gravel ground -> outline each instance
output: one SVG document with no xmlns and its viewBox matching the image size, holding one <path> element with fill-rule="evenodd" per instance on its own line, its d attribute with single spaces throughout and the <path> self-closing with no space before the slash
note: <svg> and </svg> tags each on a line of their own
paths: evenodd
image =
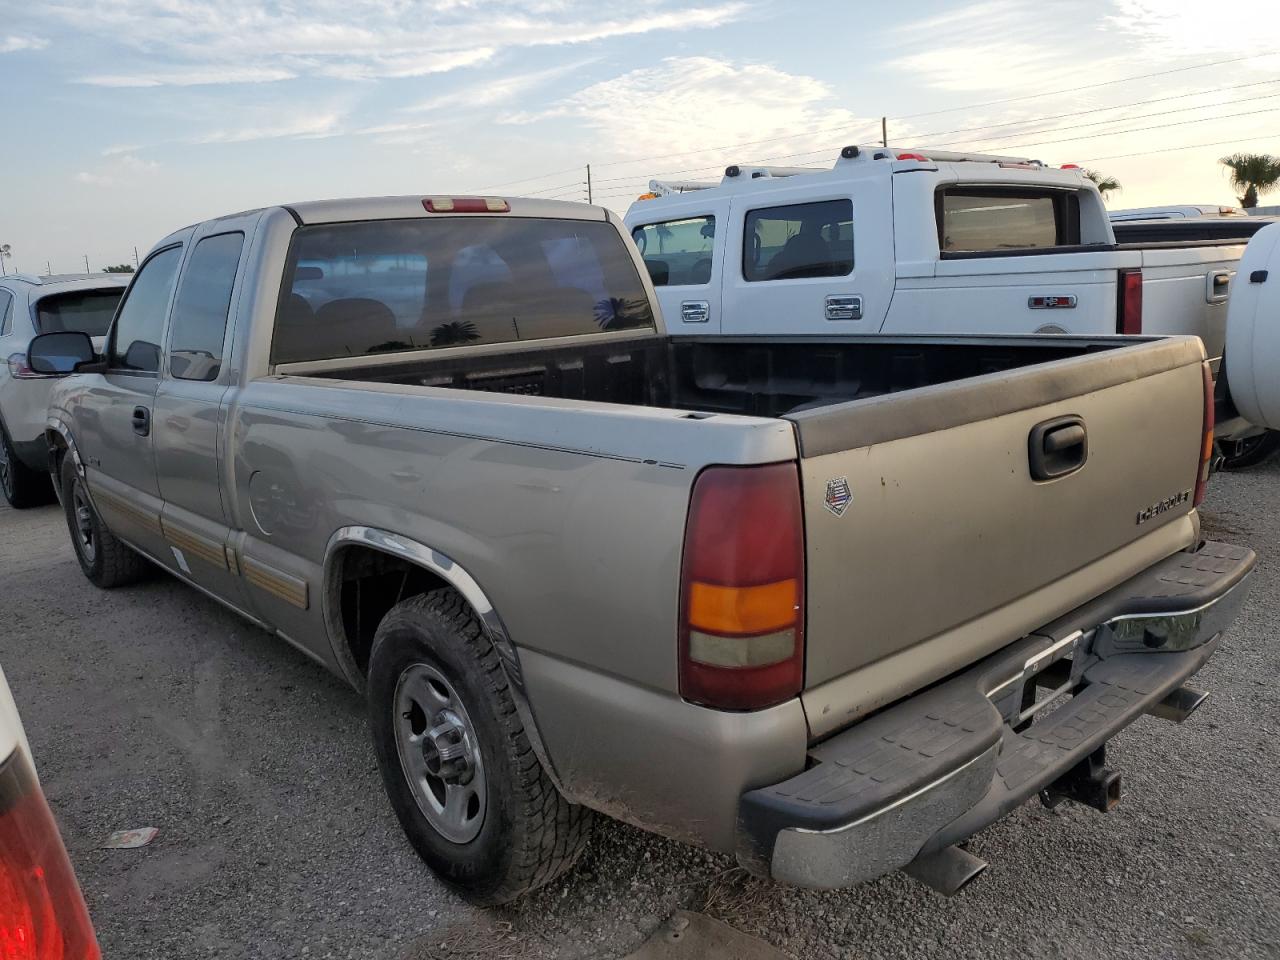
<svg viewBox="0 0 1280 960">
<path fill-rule="evenodd" d="M 1208 534 L 1253 546 L 1262 557 L 1249 606 L 1222 650 L 1199 677 L 1214 696 L 1183 728 L 1145 717 L 1114 743 L 1108 761 L 1125 775 L 1125 801 L 1106 817 L 1068 803 L 1052 812 L 1030 803 L 974 840 L 971 849 L 992 863 L 988 873 L 957 898 L 946 901 L 899 874 L 853 890 L 823 894 L 788 889 L 742 876 L 729 858 L 695 851 L 612 822 L 602 822 L 578 871 L 505 911 L 476 911 L 443 889 L 411 852 L 382 796 L 359 699 L 343 685 L 291 649 L 164 576 L 111 595 L 94 590 L 79 574 L 58 508 L 0 512 L 3 616 L 0 657 L 22 710 L 43 782 L 78 870 L 107 958 L 346 957 L 421 960 L 440 957 L 615 958 L 629 952 L 675 908 L 702 909 L 801 958 L 983 957 L 1280 958 L 1279 647 L 1280 520 L 1277 461 L 1244 474 L 1216 477 L 1204 514 Z M 98 847 L 112 829 L 158 826 L 159 839 L 142 850 L 110 851 Z"/>
</svg>

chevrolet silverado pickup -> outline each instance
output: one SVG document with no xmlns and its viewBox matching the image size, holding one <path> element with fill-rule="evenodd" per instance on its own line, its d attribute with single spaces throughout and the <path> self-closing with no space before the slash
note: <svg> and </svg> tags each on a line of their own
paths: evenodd
<svg viewBox="0 0 1280 960">
<path fill-rule="evenodd" d="M 364 693 L 383 786 L 411 844 L 442 878 L 478 903 L 503 903 L 561 873 L 580 854 L 594 810 L 720 852 L 781 881 L 824 889 L 852 884 L 901 868 L 949 893 L 984 866 L 955 845 L 1035 795 L 1108 808 L 1119 798 L 1119 774 L 1105 767 L 1105 742 L 1145 713 L 1182 721 L 1205 695 L 1186 683 L 1214 653 L 1248 589 L 1253 552 L 1201 538 L 1197 510 L 1208 475 L 1212 425 L 1208 367 L 1196 337 L 667 337 L 647 270 L 616 215 L 587 205 L 488 197 L 404 197 L 303 203 L 234 214 L 174 232 L 147 255 L 118 309 L 103 355 L 82 334 L 46 334 L 30 347 L 31 368 L 64 378 L 54 387 L 46 435 L 75 553 L 86 576 L 101 588 L 124 585 L 153 563 L 284 639 Z"/>
</svg>

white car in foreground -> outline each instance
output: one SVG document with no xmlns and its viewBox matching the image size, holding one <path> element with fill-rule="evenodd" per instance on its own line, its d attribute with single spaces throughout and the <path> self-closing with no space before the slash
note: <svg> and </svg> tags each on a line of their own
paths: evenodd
<svg viewBox="0 0 1280 960">
<path fill-rule="evenodd" d="M 29 746 L 4 674 L 0 670 L 0 956 L 6 960 L 100 960 L 100 953 L 88 912 L 55 821 L 42 792 L 30 756 Z"/>
</svg>

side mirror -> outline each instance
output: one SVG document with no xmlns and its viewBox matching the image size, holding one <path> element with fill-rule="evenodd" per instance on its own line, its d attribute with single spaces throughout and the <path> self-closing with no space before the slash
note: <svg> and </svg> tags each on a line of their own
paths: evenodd
<svg viewBox="0 0 1280 960">
<path fill-rule="evenodd" d="M 72 374 L 80 371 L 86 365 L 98 360 L 90 335 L 82 332 L 55 332 L 38 335 L 30 343 L 27 356 L 27 365 L 36 374 L 55 376 Z"/>
</svg>

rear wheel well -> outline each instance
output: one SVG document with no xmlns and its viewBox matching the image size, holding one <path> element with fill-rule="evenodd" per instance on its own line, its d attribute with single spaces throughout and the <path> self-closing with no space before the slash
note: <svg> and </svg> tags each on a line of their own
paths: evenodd
<svg viewBox="0 0 1280 960">
<path fill-rule="evenodd" d="M 402 558 L 368 547 L 353 545 L 342 548 L 332 559 L 328 580 L 330 629 L 340 642 L 339 656 L 353 681 L 362 682 L 367 673 L 370 650 L 378 626 L 390 610 L 403 600 L 452 585 L 435 573 Z"/>
</svg>

